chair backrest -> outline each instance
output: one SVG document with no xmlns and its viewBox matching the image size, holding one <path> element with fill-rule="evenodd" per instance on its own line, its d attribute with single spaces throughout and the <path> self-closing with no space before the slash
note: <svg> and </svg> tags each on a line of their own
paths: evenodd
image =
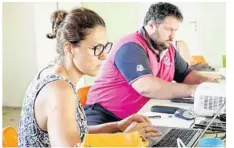
<svg viewBox="0 0 234 148">
<path fill-rule="evenodd" d="M 77 90 L 77 93 L 79 97 L 80 101 L 83 107 L 86 103 L 87 97 L 89 90 L 91 86 L 86 86 L 84 87 L 83 87 Z"/>
<path fill-rule="evenodd" d="M 204 64 L 206 63 L 206 61 L 204 57 L 200 55 L 194 55 L 196 56 L 192 56 L 192 60 L 190 64 L 190 65 L 194 65 L 199 63 Z"/>
<path fill-rule="evenodd" d="M 185 61 L 189 63 L 192 61 L 192 57 L 190 52 L 188 44 L 184 41 L 183 40 L 179 40 L 175 42 L 176 46 L 176 49 L 180 54 Z"/>
<path fill-rule="evenodd" d="M 7 127 L 3 129 L 2 138 L 2 146 L 5 147 L 18 147 L 18 143 L 17 145 L 18 140 L 18 136 L 17 132 L 13 127 L 9 126 L 7 126 Z"/>
</svg>

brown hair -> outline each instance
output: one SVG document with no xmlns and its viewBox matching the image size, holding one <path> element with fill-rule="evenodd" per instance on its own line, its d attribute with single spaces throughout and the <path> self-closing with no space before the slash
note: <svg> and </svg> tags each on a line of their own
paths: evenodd
<svg viewBox="0 0 234 148">
<path fill-rule="evenodd" d="M 68 12 L 64 10 L 57 10 L 53 13 L 51 17 L 52 29 L 53 33 L 48 33 L 47 36 L 50 40 L 51 39 L 57 38 L 57 42 L 56 49 L 60 56 L 64 56 L 63 46 L 65 42 L 70 42 L 71 44 L 75 44 L 85 39 L 86 35 L 90 34 L 90 29 L 92 29 L 100 25 L 105 27 L 105 23 L 103 19 L 95 12 L 86 8 L 80 7 L 82 8 L 76 8 Z"/>
</svg>

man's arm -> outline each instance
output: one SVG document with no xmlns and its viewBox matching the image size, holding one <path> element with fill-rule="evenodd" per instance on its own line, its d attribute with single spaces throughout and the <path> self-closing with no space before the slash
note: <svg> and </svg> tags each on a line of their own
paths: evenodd
<svg viewBox="0 0 234 148">
<path fill-rule="evenodd" d="M 151 75 L 152 76 L 146 76 L 142 78 L 137 80 L 133 83 L 132 82 L 132 86 L 137 92 L 146 97 L 148 97 L 152 99 L 165 99 L 178 98 L 191 96 L 194 92 L 196 88 L 196 85 L 190 85 L 177 83 L 173 83 L 162 80 L 156 77 Z"/>
<path fill-rule="evenodd" d="M 180 55 L 176 50 L 175 57 L 175 71 L 174 80 L 179 83 L 182 83 L 191 85 L 200 84 L 204 82 L 217 82 L 216 80 L 211 78 L 200 75 L 200 74 L 191 68 L 190 68 L 188 64 Z"/>
<path fill-rule="evenodd" d="M 116 54 L 115 59 L 115 65 L 116 67 L 121 73 L 132 87 L 139 93 L 144 96 L 149 98 L 166 99 L 174 98 L 179 97 L 185 97 L 189 96 L 194 93 L 193 92 L 197 86 L 184 84 L 179 84 L 168 82 L 154 76 L 153 76 L 149 63 L 147 56 L 143 48 L 137 44 L 135 43 L 128 43 L 126 44 L 125 44 L 120 48 Z"/>
<path fill-rule="evenodd" d="M 207 77 L 203 76 L 194 70 L 191 72 L 190 72 L 184 80 L 183 83 L 192 85 L 195 84 L 200 84 L 204 82 L 218 82 L 217 79 Z"/>
</svg>

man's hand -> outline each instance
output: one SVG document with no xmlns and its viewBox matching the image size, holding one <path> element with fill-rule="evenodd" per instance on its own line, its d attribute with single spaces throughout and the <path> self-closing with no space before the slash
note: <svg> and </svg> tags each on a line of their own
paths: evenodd
<svg viewBox="0 0 234 148">
<path fill-rule="evenodd" d="M 191 92 L 191 96 L 190 94 L 191 97 L 195 97 L 195 95 L 196 89 L 198 85 L 190 85 L 189 88 Z"/>
<path fill-rule="evenodd" d="M 151 124 L 150 120 L 145 116 L 136 114 L 135 114 L 133 115 L 132 115 L 118 122 L 117 123 L 117 128 L 122 132 L 126 130 L 128 126 L 134 122 L 139 123 L 144 123 Z"/>
<path fill-rule="evenodd" d="M 208 79 L 204 82 L 210 82 L 219 83 L 219 82 L 218 78 L 206 78 Z"/>
<path fill-rule="evenodd" d="M 193 70 L 193 71 L 189 73 L 183 82 L 183 83 L 191 85 L 198 84 L 198 85 L 204 82 L 213 82 L 217 83 L 219 82 L 218 79 L 210 77 L 204 76 L 197 72 L 198 71 Z"/>
</svg>

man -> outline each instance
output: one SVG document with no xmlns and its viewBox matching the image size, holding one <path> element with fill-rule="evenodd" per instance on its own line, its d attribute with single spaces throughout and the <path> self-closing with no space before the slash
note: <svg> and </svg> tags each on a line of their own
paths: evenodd
<svg viewBox="0 0 234 148">
<path fill-rule="evenodd" d="M 209 81 L 209 79 L 198 74 L 188 67 L 190 66 L 186 63 L 172 45 L 173 40 L 183 18 L 182 14 L 177 6 L 167 3 L 160 2 L 151 5 L 144 19 L 144 26 L 138 31 L 120 39 L 120 41 L 116 43 L 103 67 L 103 72 L 89 91 L 87 103 L 85 110 L 89 126 L 120 120 L 129 116 L 137 112 L 151 99 L 167 99 L 191 96 L 195 90 L 198 84 L 205 81 Z M 172 83 L 173 80 L 178 83 Z"/>
</svg>

